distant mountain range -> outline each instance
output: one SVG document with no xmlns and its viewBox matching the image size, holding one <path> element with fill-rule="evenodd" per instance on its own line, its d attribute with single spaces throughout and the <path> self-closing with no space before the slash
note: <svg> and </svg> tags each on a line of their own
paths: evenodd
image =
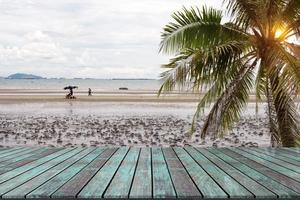
<svg viewBox="0 0 300 200">
<path fill-rule="evenodd" d="M 43 77 L 31 74 L 20 73 L 16 73 L 11 75 L 10 74 L 7 78 L 6 76 L 6 79 L 44 79 Z"/>
<path fill-rule="evenodd" d="M 155 80 L 157 79 L 140 78 L 118 78 L 106 79 L 88 78 L 67 78 L 63 77 L 57 78 L 47 78 L 36 75 L 23 73 L 14 73 L 16 74 L 12 74 L 6 77 L 1 77 L 0 75 L 0 79 L 67 79 L 84 80 L 126 80 Z"/>
</svg>

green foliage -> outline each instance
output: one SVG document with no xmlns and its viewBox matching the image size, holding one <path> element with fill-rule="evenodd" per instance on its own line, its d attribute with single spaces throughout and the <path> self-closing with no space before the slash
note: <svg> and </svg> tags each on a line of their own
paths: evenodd
<svg viewBox="0 0 300 200">
<path fill-rule="evenodd" d="M 164 81 L 158 94 L 176 89 L 184 90 L 205 91 L 205 95 L 200 100 L 193 121 L 193 132 L 198 118 L 203 115 L 204 108 L 213 104 L 202 129 L 201 135 L 203 139 L 209 134 L 216 136 L 221 136 L 226 133 L 239 118 L 243 109 L 247 103 L 250 91 L 255 88 L 258 102 L 267 99 L 270 131 L 273 145 L 296 146 L 300 139 L 300 119 L 294 99 L 300 87 L 300 46 L 289 42 L 289 37 L 300 37 L 300 1 L 296 0 L 224 0 L 227 5 L 227 12 L 231 18 L 231 22 L 223 22 L 222 12 L 211 8 L 184 8 L 180 11 L 173 14 L 174 21 L 165 26 L 159 50 L 163 53 L 177 55 L 162 67 L 168 69 L 160 75 Z"/>
</svg>

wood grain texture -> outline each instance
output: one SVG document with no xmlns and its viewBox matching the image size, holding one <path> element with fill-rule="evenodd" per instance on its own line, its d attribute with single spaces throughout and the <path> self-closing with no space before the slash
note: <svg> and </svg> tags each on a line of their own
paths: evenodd
<svg viewBox="0 0 300 200">
<path fill-rule="evenodd" d="M 6 193 L 21 185 L 35 177 L 45 172 L 49 169 L 57 165 L 67 159 L 79 153 L 83 149 L 73 149 L 73 150 L 55 158 L 51 160 L 29 170 L 24 173 L 14 177 L 0 184 L 0 196 L 2 196 Z"/>
<path fill-rule="evenodd" d="M 118 150 L 105 164 L 90 181 L 82 190 L 78 195 L 79 198 L 102 198 L 105 191 L 114 175 L 119 167 L 129 150 L 129 148 L 125 147 L 123 147 L 119 149 Z"/>
<path fill-rule="evenodd" d="M 140 154 L 138 163 L 133 182 L 129 197 L 132 198 L 152 198 L 152 174 L 151 153 L 151 149 L 149 148 L 142 148 Z"/>
<path fill-rule="evenodd" d="M 272 161 L 272 162 L 268 160 L 262 158 L 253 154 L 247 152 L 240 149 L 235 148 L 231 148 L 229 149 L 248 158 L 256 161 L 256 162 L 261 164 L 267 167 L 272 169 L 274 171 L 278 172 L 295 180 L 295 181 L 299 181 L 300 184 L 300 174 L 281 165 L 276 164 L 276 161 Z"/>
<path fill-rule="evenodd" d="M 245 187 L 240 184 L 222 170 L 215 165 L 209 160 L 195 149 L 191 147 L 187 147 L 186 149 L 188 152 L 203 169 L 215 180 L 230 197 L 231 198 L 249 198 L 254 197 L 254 195 L 248 191 Z"/>
<path fill-rule="evenodd" d="M 268 155 L 263 154 L 265 153 L 260 153 L 251 149 L 246 149 L 244 148 L 240 150 L 242 150 L 246 152 L 254 155 L 258 157 L 271 162 L 286 168 L 298 173 L 300 173 L 300 167 L 296 165 L 290 163 L 286 161 L 282 160 L 277 157 L 273 157 Z"/>
<path fill-rule="evenodd" d="M 286 153 L 279 150 L 276 150 L 272 148 L 265 148 L 267 149 L 259 148 L 251 148 L 251 150 L 256 151 L 259 153 L 265 154 L 265 155 L 269 156 L 282 160 L 282 161 L 290 163 L 296 165 L 300 167 L 300 157 L 294 156 L 290 156 L 292 155 L 286 154 Z"/>
<path fill-rule="evenodd" d="M 75 150 L 72 148 L 70 149 L 64 149 L 58 152 L 56 152 L 45 157 L 43 157 L 37 160 L 32 162 L 25 165 L 12 170 L 0 175 L 0 183 L 2 183 L 17 176 L 30 170 L 34 168 L 44 164 L 60 156 L 73 150 Z"/>
<path fill-rule="evenodd" d="M 135 171 L 137 164 L 139 156 L 140 150 L 139 148 L 131 148 L 127 155 L 126 156 L 111 182 L 104 195 L 104 198 L 128 198 L 133 178 L 134 178 Z"/>
<path fill-rule="evenodd" d="M 165 161 L 163 153 L 161 148 L 152 148 L 152 158 L 153 178 L 153 198 L 175 198 L 176 194 L 175 190 L 173 186 L 172 180 L 169 173 L 167 165 Z"/>
<path fill-rule="evenodd" d="M 275 198 L 276 194 L 272 192 L 248 176 L 225 162 L 213 154 L 208 151 L 209 150 L 197 148 L 197 150 L 201 153 L 211 161 L 217 166 L 234 179 L 242 185 L 249 191 L 253 194 L 258 198 L 266 198 L 270 197 Z"/>
<path fill-rule="evenodd" d="M 78 154 L 70 159 L 67 160 L 68 163 L 62 163 L 59 165 L 66 166 L 59 169 L 54 169 L 55 173 L 53 177 L 45 183 L 27 195 L 26 194 L 26 198 L 50 198 L 52 194 L 60 188 L 65 183 L 71 178 L 74 176 L 82 169 L 91 162 L 105 150 L 101 148 L 88 148 Z"/>
<path fill-rule="evenodd" d="M 175 190 L 178 198 L 195 198 L 201 196 L 201 194 L 185 169 L 175 153 L 172 148 L 164 148 L 163 151 L 165 158 L 171 177 L 174 184 Z"/>
<path fill-rule="evenodd" d="M 37 160 L 41 158 L 49 156 L 49 155 L 59 151 L 63 149 L 59 148 L 50 148 L 52 149 L 47 148 L 43 148 L 33 153 L 33 155 L 28 157 L 22 158 L 20 160 L 17 158 L 8 163 L 5 163 L 5 165 L 0 167 L 0 175 L 10 171 L 12 171 L 12 170 L 25 165 L 32 162 Z"/>
<path fill-rule="evenodd" d="M 118 149 L 113 148 L 109 149 L 108 149 L 98 157 L 86 167 L 77 174 L 70 180 L 67 182 L 59 189 L 53 194 L 50 196 L 53 198 L 76 198 L 77 195 L 82 189 L 93 177 L 102 167 L 107 161 L 116 151 Z"/>
<path fill-rule="evenodd" d="M 238 160 L 245 160 L 239 156 L 227 156 L 229 155 L 223 153 L 223 149 L 208 149 L 210 152 L 217 156 L 224 161 L 240 171 L 251 178 L 264 186 L 281 198 L 289 198 L 296 197 L 300 194 L 298 194 L 292 190 L 276 181 L 276 179 L 272 179 L 272 178 L 267 176 L 260 172 L 259 173 L 260 170 L 256 171 L 255 168 L 252 168 L 245 164 L 244 164 Z M 248 163 L 250 162 L 245 162 Z"/>
<path fill-rule="evenodd" d="M 273 170 L 272 168 L 267 167 L 264 165 L 258 162 L 254 158 L 254 160 L 248 158 L 242 155 L 237 153 L 231 149 L 230 150 L 225 148 L 226 149 L 222 149 L 222 153 L 223 152 L 228 155 L 247 165 L 253 169 L 260 172 L 261 173 L 285 186 L 298 193 L 300 190 L 300 183 L 286 176 L 285 175 Z"/>
<path fill-rule="evenodd" d="M 18 187 L 2 196 L 5 198 L 20 198 L 25 196 L 30 198 L 31 197 L 42 197 L 46 197 L 45 192 L 43 189 L 46 187 L 50 190 L 51 187 L 56 187 L 59 185 L 57 184 L 53 184 L 53 177 L 60 173 L 66 169 L 74 164 L 74 163 L 82 158 L 95 149 L 86 149 L 73 156 L 50 169 L 43 173 L 35 177 Z M 38 188 L 38 194 L 35 193 L 37 187 Z M 28 195 L 29 191 L 33 191 L 30 194 L 29 193 Z"/>
<path fill-rule="evenodd" d="M 225 199 L 230 198 L 239 199 L 244 198 L 253 199 L 275 199 L 279 198 L 290 199 L 300 199 L 299 158 L 300 152 L 295 148 L 291 149 L 281 148 L 274 149 L 270 148 L 196 148 L 190 147 L 182 148 L 178 147 L 172 148 L 130 148 L 126 147 L 116 148 L 104 148 L 94 147 L 80 148 L 19 147 L 15 148 L 0 148 L 0 194 L 0 198 L 18 200 L 27 199 L 54 199 L 58 200 L 65 199 L 90 199 L 94 200 L 107 199 L 175 199 L 183 200 L 200 199 Z"/>
<path fill-rule="evenodd" d="M 176 153 L 179 158 L 196 185 L 201 192 L 203 197 L 206 198 L 227 198 L 228 196 L 224 191 L 209 175 L 202 167 L 197 164 L 197 163 L 183 148 L 175 147 L 174 149 Z"/>
</svg>

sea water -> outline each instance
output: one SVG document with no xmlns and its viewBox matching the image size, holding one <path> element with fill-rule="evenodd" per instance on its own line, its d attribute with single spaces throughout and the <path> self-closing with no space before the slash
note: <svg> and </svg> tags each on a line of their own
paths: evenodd
<svg viewBox="0 0 300 200">
<path fill-rule="evenodd" d="M 62 90 L 66 86 L 72 85 L 77 86 L 79 90 L 86 90 L 89 88 L 99 91 L 111 91 L 118 90 L 122 87 L 128 88 L 130 90 L 139 90 L 143 91 L 148 90 L 158 90 L 162 84 L 162 80 L 144 80 L 110 79 L 112 80 L 104 79 L 0 79 L 0 89 L 12 89 L 29 90 L 33 89 L 33 90 L 37 89 L 42 90 Z"/>
</svg>

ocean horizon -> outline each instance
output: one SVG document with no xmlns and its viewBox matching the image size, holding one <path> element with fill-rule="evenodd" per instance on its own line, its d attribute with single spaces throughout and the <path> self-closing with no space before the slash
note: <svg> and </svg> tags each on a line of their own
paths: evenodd
<svg viewBox="0 0 300 200">
<path fill-rule="evenodd" d="M 151 90 L 151 91 L 159 89 L 162 83 L 162 80 L 154 79 L 121 79 L 117 78 L 107 79 L 94 79 L 88 78 L 84 79 L 80 78 L 65 79 L 59 78 L 53 78 L 49 79 L 0 79 L 0 89 L 9 89 L 32 90 L 63 90 L 64 87 L 70 85 L 78 86 L 78 90 L 86 90 L 90 87 L 92 90 L 103 91 L 111 91 L 118 90 L 122 87 L 128 88 L 130 90 L 137 90 L 144 91 Z"/>
</svg>

